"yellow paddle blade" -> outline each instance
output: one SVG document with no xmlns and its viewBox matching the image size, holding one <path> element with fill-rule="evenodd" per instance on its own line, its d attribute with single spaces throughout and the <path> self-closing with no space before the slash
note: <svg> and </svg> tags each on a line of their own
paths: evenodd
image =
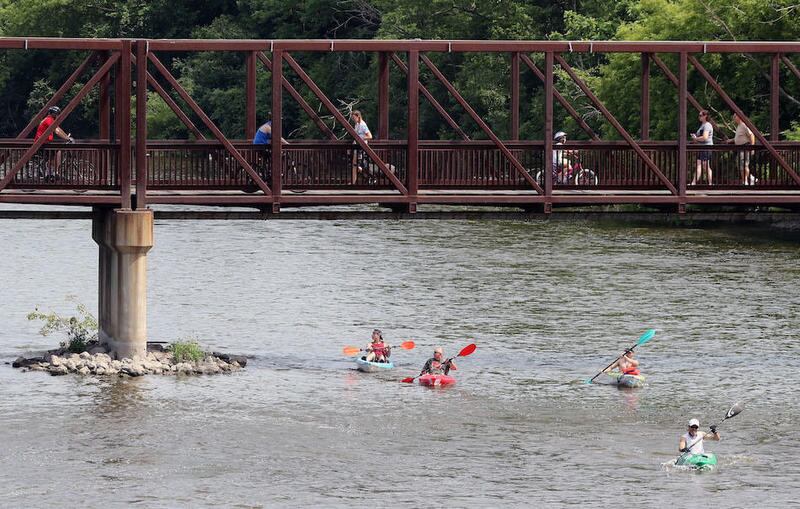
<svg viewBox="0 0 800 509">
<path fill-rule="evenodd" d="M 352 356 L 358 354 L 361 350 L 360 348 L 352 346 L 347 346 L 343 348 L 343 351 L 344 355 L 348 356 Z"/>
<path fill-rule="evenodd" d="M 401 343 L 400 347 L 406 350 L 410 350 L 415 348 L 415 342 L 413 341 L 406 341 L 402 343 Z"/>
</svg>

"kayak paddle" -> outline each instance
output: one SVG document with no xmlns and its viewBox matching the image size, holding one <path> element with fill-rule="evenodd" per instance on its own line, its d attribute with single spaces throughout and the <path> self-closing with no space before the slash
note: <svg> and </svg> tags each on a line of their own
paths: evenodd
<svg viewBox="0 0 800 509">
<path fill-rule="evenodd" d="M 711 430 L 715 430 L 719 426 L 725 421 L 737 415 L 742 412 L 744 408 L 741 403 L 735 403 L 728 411 L 723 419 L 717 423 L 708 427 Z M 704 438 L 698 438 L 698 439 L 691 444 L 692 445 L 686 447 L 687 451 L 681 454 L 681 456 L 676 460 L 676 464 L 680 462 L 685 455 L 689 454 L 689 451 L 700 441 Z"/>
<path fill-rule="evenodd" d="M 643 345 L 651 339 L 656 333 L 655 329 L 650 329 L 641 335 L 636 344 L 629 348 L 632 350 L 637 346 Z M 584 383 L 591 384 L 595 378 L 596 378 L 620 359 L 624 354 L 616 359 L 605 368 L 591 378 L 586 380 Z"/>
<path fill-rule="evenodd" d="M 355 355 L 362 351 L 366 351 L 367 350 L 352 346 L 345 346 L 343 350 L 344 355 L 351 356 Z M 405 350 L 409 350 L 414 349 L 415 345 L 414 341 L 405 341 L 398 346 Z M 388 347 L 391 348 L 398 348 L 396 347 Z"/>
<path fill-rule="evenodd" d="M 462 357 L 470 355 L 475 351 L 477 347 L 476 344 L 470 344 L 465 347 L 455 356 L 447 359 L 442 365 L 445 365 L 450 362 L 457 357 Z M 402 379 L 400 383 L 411 383 L 417 378 L 423 374 L 421 374 L 414 377 L 410 377 Z"/>
</svg>

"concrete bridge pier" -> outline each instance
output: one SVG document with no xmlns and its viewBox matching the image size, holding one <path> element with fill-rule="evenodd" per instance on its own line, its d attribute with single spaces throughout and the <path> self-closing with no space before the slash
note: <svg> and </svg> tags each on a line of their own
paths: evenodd
<svg viewBox="0 0 800 509">
<path fill-rule="evenodd" d="M 106 209 L 97 208 L 93 215 L 93 239 L 99 246 L 98 281 L 98 312 L 99 338 L 113 356 L 119 358 L 146 355 L 147 331 L 146 327 L 147 253 L 153 246 L 153 212 L 148 210 Z"/>
</svg>

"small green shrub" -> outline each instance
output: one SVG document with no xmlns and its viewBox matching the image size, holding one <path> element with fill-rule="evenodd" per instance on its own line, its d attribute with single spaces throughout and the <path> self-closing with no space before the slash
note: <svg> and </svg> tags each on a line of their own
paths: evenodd
<svg viewBox="0 0 800 509">
<path fill-rule="evenodd" d="M 176 362 L 197 362 L 201 360 L 205 357 L 205 354 L 196 341 L 191 340 L 189 341 L 177 341 L 170 344 L 168 349 L 172 352 Z"/>
<path fill-rule="evenodd" d="M 96 318 L 90 313 L 85 305 L 78 302 L 74 296 L 70 296 L 66 299 L 76 303 L 78 316 L 64 317 L 54 312 L 46 313 L 40 312 L 38 307 L 26 316 L 29 321 L 38 320 L 44 322 L 39 332 L 45 337 L 54 332 L 65 332 L 67 339 L 59 344 L 63 347 L 74 353 L 80 353 L 86 350 L 90 342 L 97 340 L 97 333 L 98 327 Z"/>
</svg>

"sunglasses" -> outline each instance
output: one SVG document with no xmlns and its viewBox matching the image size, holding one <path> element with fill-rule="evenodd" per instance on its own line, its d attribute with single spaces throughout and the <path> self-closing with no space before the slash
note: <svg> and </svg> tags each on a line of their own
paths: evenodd
<svg viewBox="0 0 800 509">
<path fill-rule="evenodd" d="M 690 426 L 691 429 L 699 429 L 699 426 Z"/>
</svg>

